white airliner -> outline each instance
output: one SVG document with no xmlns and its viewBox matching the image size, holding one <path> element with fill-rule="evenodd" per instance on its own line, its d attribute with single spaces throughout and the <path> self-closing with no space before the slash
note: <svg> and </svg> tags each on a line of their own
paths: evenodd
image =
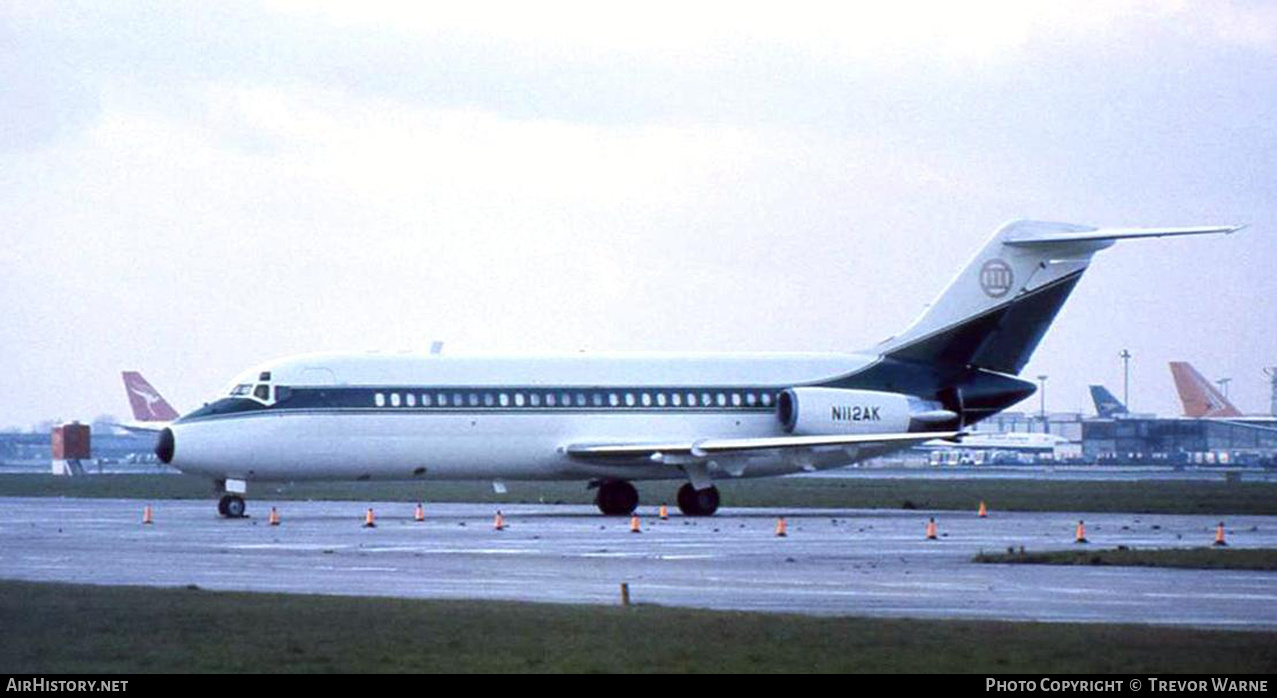
<svg viewBox="0 0 1277 698">
<path fill-rule="evenodd" d="M 927 449 L 958 450 L 980 450 L 999 451 L 1048 452 L 1069 441 L 1063 437 L 1058 435 L 1043 433 L 1013 432 L 973 432 L 962 436 L 959 444 L 949 440 L 937 439 L 923 443 L 921 447 Z"/>
<path fill-rule="evenodd" d="M 633 480 L 684 479 L 676 500 L 685 515 L 712 515 L 720 505 L 715 480 L 779 475 L 841 466 L 934 439 L 959 437 L 964 428 L 1032 395 L 1035 384 L 1016 378 L 1095 253 L 1120 239 L 1234 232 L 1239 226 L 1153 229 L 1103 229 L 1058 223 L 1019 221 L 1004 225 L 920 318 L 904 332 L 863 353 L 584 355 L 525 357 L 346 353 L 305 355 L 265 363 L 241 374 L 221 398 L 177 420 L 160 434 L 156 451 L 163 463 L 214 479 L 221 492 L 220 513 L 242 517 L 248 482 L 318 479 L 384 480 L 579 480 L 597 488 L 596 504 L 605 514 L 627 514 L 639 504 Z"/>
</svg>

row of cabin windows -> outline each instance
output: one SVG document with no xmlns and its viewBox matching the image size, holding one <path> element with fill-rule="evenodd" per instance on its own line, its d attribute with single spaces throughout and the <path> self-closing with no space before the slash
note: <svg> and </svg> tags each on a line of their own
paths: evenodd
<svg viewBox="0 0 1277 698">
<path fill-rule="evenodd" d="M 543 407 L 628 407 L 772 407 L 773 393 L 753 391 L 696 391 L 676 392 L 672 391 L 612 392 L 545 391 L 531 392 L 479 392 L 440 391 L 419 393 L 379 392 L 373 397 L 376 407 Z"/>
</svg>

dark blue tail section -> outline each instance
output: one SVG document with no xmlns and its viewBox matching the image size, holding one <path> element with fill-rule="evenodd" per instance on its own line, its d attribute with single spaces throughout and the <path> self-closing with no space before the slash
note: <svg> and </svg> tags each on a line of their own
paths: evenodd
<svg viewBox="0 0 1277 698">
<path fill-rule="evenodd" d="M 1104 418 L 1110 418 L 1122 414 L 1126 414 L 1128 411 L 1125 405 L 1114 396 L 1104 387 L 1100 385 L 1090 385 L 1090 392 L 1096 408 L 1097 416 Z"/>
</svg>

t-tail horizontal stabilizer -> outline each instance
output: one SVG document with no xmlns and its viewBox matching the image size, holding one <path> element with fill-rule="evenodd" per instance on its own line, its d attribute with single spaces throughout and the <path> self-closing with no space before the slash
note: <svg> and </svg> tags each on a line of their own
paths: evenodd
<svg viewBox="0 0 1277 698">
<path fill-rule="evenodd" d="M 891 338 L 877 348 L 887 358 L 939 367 L 984 369 L 1007 374 L 1018 374 L 1029 360 L 1032 353 L 1091 260 L 1092 255 L 1119 240 L 1150 237 L 1232 233 L 1245 226 L 1207 226 L 1176 228 L 1098 228 L 1071 224 L 1021 220 L 1009 223 L 999 229 L 927 311 L 901 335 Z"/>
</svg>

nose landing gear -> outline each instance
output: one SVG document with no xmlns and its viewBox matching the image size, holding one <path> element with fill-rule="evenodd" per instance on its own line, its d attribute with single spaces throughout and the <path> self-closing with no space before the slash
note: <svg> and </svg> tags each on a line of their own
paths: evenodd
<svg viewBox="0 0 1277 698">
<path fill-rule="evenodd" d="M 218 510 L 221 515 L 228 518 L 241 518 L 245 516 L 246 504 L 243 498 L 233 494 L 226 494 L 221 497 L 218 504 Z"/>
</svg>

